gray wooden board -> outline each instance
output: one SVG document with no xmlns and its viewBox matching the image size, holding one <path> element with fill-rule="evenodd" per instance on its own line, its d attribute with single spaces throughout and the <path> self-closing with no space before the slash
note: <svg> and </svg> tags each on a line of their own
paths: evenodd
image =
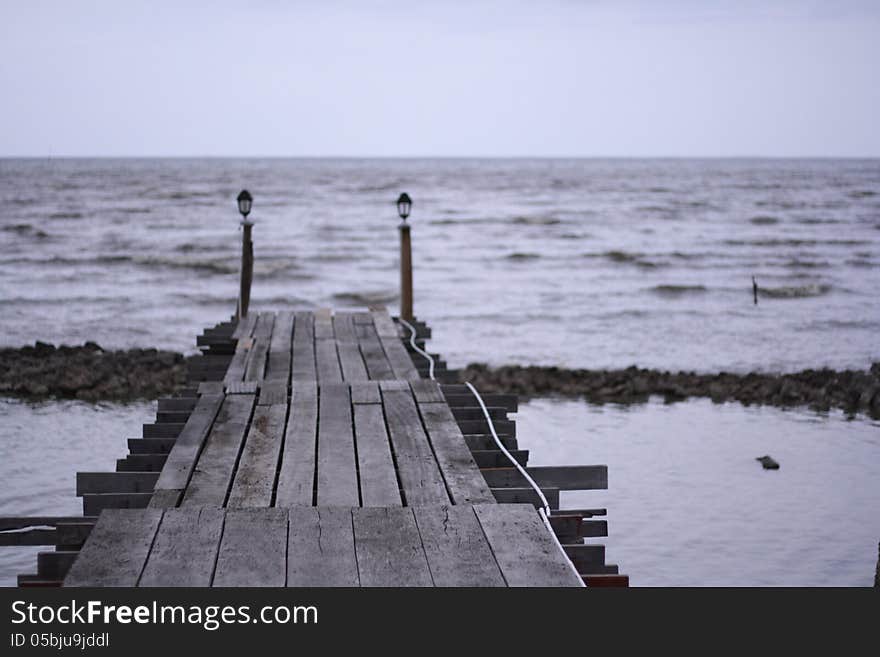
<svg viewBox="0 0 880 657">
<path fill-rule="evenodd" d="M 203 381 L 198 384 L 197 390 L 197 394 L 201 396 L 211 396 L 224 394 L 224 382 L 220 381 Z"/>
<path fill-rule="evenodd" d="M 274 405 L 261 405 L 256 407 L 245 441 L 227 504 L 228 507 L 271 507 L 287 414 L 287 403 Z"/>
<path fill-rule="evenodd" d="M 64 580 L 64 586 L 87 587 L 131 587 L 136 586 L 147 558 L 163 513 L 161 510 L 147 509 L 136 510 L 122 509 L 110 509 L 103 512 Z"/>
<path fill-rule="evenodd" d="M 543 506 L 543 502 L 534 489 L 530 486 L 524 487 L 496 488 L 491 488 L 493 495 L 498 503 L 503 504 L 515 504 L 526 503 L 531 504 L 536 508 Z M 559 509 L 559 489 L 553 488 L 542 487 L 541 490 L 551 510 Z"/>
<path fill-rule="evenodd" d="M 251 334 L 256 323 L 257 317 L 257 313 L 252 313 L 247 315 L 238 322 L 232 334 L 232 338 L 237 340 L 243 337 L 249 337 Z"/>
<path fill-rule="evenodd" d="M 309 312 L 297 312 L 295 316 L 292 355 L 292 381 L 316 381 L 316 369 L 314 339 L 314 315 Z"/>
<path fill-rule="evenodd" d="M 224 514 L 222 508 L 199 508 L 189 509 L 169 509 L 165 511 L 139 583 L 140 586 L 205 587 L 210 585 L 223 528 Z"/>
<path fill-rule="evenodd" d="M 220 409 L 224 399 L 222 395 L 203 395 L 198 401 L 183 429 L 175 441 L 161 472 L 155 486 L 155 490 L 182 490 L 186 487 L 203 444 Z"/>
<path fill-rule="evenodd" d="M 319 387 L 318 456 L 317 479 L 317 505 L 358 506 L 359 500 L 354 439 L 352 431 L 352 417 L 349 386 L 345 384 L 326 384 Z"/>
<path fill-rule="evenodd" d="M 392 443 L 405 502 L 409 506 L 429 504 L 444 504 L 450 501 L 437 463 L 423 428 L 417 409 L 410 391 L 382 389 L 383 404 L 388 428 Z"/>
<path fill-rule="evenodd" d="M 317 308 L 314 313 L 315 340 L 328 339 L 334 339 L 334 334 L 332 318 L 332 310 L 328 308 Z"/>
<path fill-rule="evenodd" d="M 363 326 L 365 335 L 359 336 L 358 342 L 369 376 L 370 380 L 391 380 L 395 378 L 393 371 L 373 326 L 364 324 Z"/>
<path fill-rule="evenodd" d="M 354 342 L 337 342 L 337 349 L 342 372 L 342 378 L 348 382 L 364 382 L 370 380 L 358 344 Z"/>
<path fill-rule="evenodd" d="M 240 452 L 246 429 L 255 400 L 254 395 L 231 395 L 226 397 L 211 431 L 206 441 L 184 495 L 181 506 L 223 506 L 232 480 L 233 471 Z"/>
<path fill-rule="evenodd" d="M 334 339 L 316 339 L 315 344 L 315 351 L 317 374 L 317 379 L 322 385 L 326 383 L 338 383 L 343 381 L 342 377 L 336 343 Z"/>
<path fill-rule="evenodd" d="M 213 586 L 284 587 L 286 580 L 286 564 L 288 521 L 287 509 L 263 508 L 259 509 L 229 509 L 226 513 L 225 525 L 219 550 L 213 582 Z"/>
<path fill-rule="evenodd" d="M 415 381 L 411 381 L 410 385 L 417 403 L 446 403 L 446 400 L 441 391 L 439 385 L 434 381 L 427 379 L 422 379 Z"/>
<path fill-rule="evenodd" d="M 352 313 L 352 317 L 356 330 L 359 325 L 373 325 L 373 317 L 371 313 L 367 312 L 361 311 Z"/>
<path fill-rule="evenodd" d="M 377 382 L 356 382 L 351 384 L 352 404 L 381 404 L 381 396 L 379 390 L 379 386 Z"/>
<path fill-rule="evenodd" d="M 292 397 L 276 491 L 275 506 L 312 506 L 314 493 L 314 479 L 316 460 L 316 445 L 318 410 L 318 396 L 317 387 L 314 381 L 300 381 L 294 380 L 292 384 Z"/>
<path fill-rule="evenodd" d="M 360 478 L 360 491 L 363 506 L 398 506 L 402 504 L 397 477 L 382 408 L 380 404 L 356 404 L 354 408 L 354 427 Z"/>
<path fill-rule="evenodd" d="M 354 329 L 353 317 L 351 313 L 337 312 L 333 318 L 333 327 L 336 340 L 340 342 L 355 342 L 356 340 Z"/>
<path fill-rule="evenodd" d="M 226 394 L 256 394 L 259 388 L 258 382 L 252 380 L 250 381 L 240 381 L 230 382 L 226 384 L 225 389 Z"/>
<path fill-rule="evenodd" d="M 486 481 L 478 468 L 447 404 L 443 403 L 420 403 L 418 406 L 438 464 L 445 480 L 446 486 L 454 504 L 494 503 L 495 499 Z"/>
<path fill-rule="evenodd" d="M 98 493 L 129 492 L 133 493 L 152 492 L 159 475 L 157 472 L 76 472 L 76 495 L 79 496 L 88 493 Z"/>
<path fill-rule="evenodd" d="M 607 465 L 586 465 L 584 466 L 532 466 L 525 469 L 539 487 L 556 488 L 560 490 L 584 490 L 607 489 Z M 494 488 L 511 487 L 525 487 L 530 485 L 525 478 L 515 467 L 500 467 L 482 470 L 483 474 L 490 486 Z"/>
<path fill-rule="evenodd" d="M 581 585 L 580 579 L 571 569 L 535 509 L 527 505 L 475 505 L 474 510 L 508 586 L 517 587 L 572 587 Z"/>
<path fill-rule="evenodd" d="M 351 509 L 347 507 L 294 507 L 289 510 L 288 552 L 287 561 L 287 587 L 354 587 L 360 585 L 355 549 Z"/>
<path fill-rule="evenodd" d="M 292 340 L 294 325 L 294 316 L 292 312 L 286 311 L 278 313 L 273 330 L 270 345 L 267 363 L 266 376 L 267 380 L 287 382 L 290 378 L 292 346 Z"/>
<path fill-rule="evenodd" d="M 244 378 L 247 381 L 258 381 L 264 378 L 268 356 L 268 352 L 275 321 L 275 315 L 272 313 L 260 313 L 258 322 L 254 332 L 254 345 L 252 348 Z"/>
<path fill-rule="evenodd" d="M 430 505 L 413 509 L 433 581 L 435 586 L 478 587 L 494 587 L 505 586 L 505 581 L 471 505 Z"/>
<path fill-rule="evenodd" d="M 230 383 L 243 380 L 247 364 L 251 341 L 249 337 L 246 339 L 241 339 L 231 360 L 223 380 L 227 383 Z"/>
<path fill-rule="evenodd" d="M 421 377 L 408 353 L 401 342 L 399 338 L 395 337 L 380 336 L 379 338 L 388 360 L 397 379 L 411 381 L 419 380 Z"/>
<path fill-rule="evenodd" d="M 177 507 L 183 493 L 183 489 L 165 489 L 154 492 L 150 500 L 148 507 L 158 509 L 165 509 Z"/>
<path fill-rule="evenodd" d="M 258 404 L 263 405 L 287 404 L 289 399 L 288 385 L 286 380 L 274 380 L 270 381 L 264 381 L 261 386 L 259 392 Z"/>
<path fill-rule="evenodd" d="M 431 586 L 433 582 L 412 509 L 408 507 L 381 508 L 366 507 L 352 509 L 356 553 L 361 586 L 370 587 L 392 587 Z"/>
<path fill-rule="evenodd" d="M 377 335 L 381 338 L 384 337 L 390 337 L 399 340 L 398 326 L 394 323 L 385 307 L 371 308 L 371 312 L 376 330 Z"/>
</svg>

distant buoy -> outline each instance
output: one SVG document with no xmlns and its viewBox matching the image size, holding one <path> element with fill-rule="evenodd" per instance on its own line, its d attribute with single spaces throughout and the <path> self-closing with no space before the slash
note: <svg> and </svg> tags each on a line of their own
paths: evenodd
<svg viewBox="0 0 880 657">
<path fill-rule="evenodd" d="M 756 458 L 762 465 L 764 469 L 778 470 L 780 467 L 779 463 L 770 456 L 766 455 L 761 457 Z"/>
</svg>

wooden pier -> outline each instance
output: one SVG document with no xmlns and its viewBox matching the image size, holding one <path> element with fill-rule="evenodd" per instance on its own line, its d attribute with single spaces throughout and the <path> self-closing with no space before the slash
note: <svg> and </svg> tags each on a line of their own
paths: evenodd
<svg viewBox="0 0 880 657">
<path fill-rule="evenodd" d="M 206 330 L 197 342 L 204 354 L 191 366 L 189 386 L 176 397 L 158 400 L 157 422 L 143 426 L 143 437 L 128 440 L 129 455 L 118 460 L 116 472 L 77 472 L 76 489 L 83 502 L 82 518 L 0 518 L 0 544 L 50 545 L 54 550 L 39 553 L 36 574 L 19 576 L 20 586 L 579 586 L 627 586 L 616 566 L 605 564 L 605 547 L 584 540 L 608 535 L 604 509 L 559 510 L 559 491 L 607 488 L 606 466 L 530 467 L 527 474 L 539 485 L 551 507 L 550 523 L 562 550 L 535 509 L 542 504 L 537 493 L 497 446 L 476 397 L 437 358 L 436 381 L 427 378 L 427 361 L 409 346 L 410 333 L 383 309 L 337 313 L 324 309 L 305 312 L 254 312 Z M 507 415 L 517 410 L 516 396 L 497 394 L 483 396 L 499 438 L 519 463 L 526 467 L 530 452 L 518 448 L 515 423 Z M 415 320 L 416 344 L 423 349 L 431 329 Z"/>
</svg>

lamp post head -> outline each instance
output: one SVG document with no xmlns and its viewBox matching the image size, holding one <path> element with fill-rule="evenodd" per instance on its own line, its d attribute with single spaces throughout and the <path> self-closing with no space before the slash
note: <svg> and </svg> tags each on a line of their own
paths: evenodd
<svg viewBox="0 0 880 657">
<path fill-rule="evenodd" d="M 397 201 L 397 207 L 400 218 L 405 222 L 411 212 L 412 201 L 408 194 L 404 192 L 405 193 L 401 193 Z"/>
<path fill-rule="evenodd" d="M 237 202 L 239 211 L 242 215 L 244 221 L 247 221 L 247 217 L 251 210 L 253 200 L 251 194 L 246 190 L 242 190 L 237 198 Z"/>
</svg>

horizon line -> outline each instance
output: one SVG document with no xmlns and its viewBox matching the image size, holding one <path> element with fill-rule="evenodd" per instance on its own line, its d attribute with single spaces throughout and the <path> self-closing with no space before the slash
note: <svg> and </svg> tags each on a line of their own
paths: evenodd
<svg viewBox="0 0 880 657">
<path fill-rule="evenodd" d="M 515 159 L 546 160 L 747 160 L 871 160 L 880 159 L 880 154 L 872 155 L 757 155 L 751 154 L 729 155 L 337 155 L 205 155 L 191 154 L 185 155 L 135 154 L 95 155 L 72 154 L 57 155 L 47 154 L 41 155 L 1 154 L 0 160 L 64 160 L 87 159 L 239 159 L 264 160 L 275 159 L 297 160 L 337 159 L 350 160 L 375 160 L 414 159 L 457 160 L 467 159 L 480 160 L 511 160 Z"/>
</svg>

